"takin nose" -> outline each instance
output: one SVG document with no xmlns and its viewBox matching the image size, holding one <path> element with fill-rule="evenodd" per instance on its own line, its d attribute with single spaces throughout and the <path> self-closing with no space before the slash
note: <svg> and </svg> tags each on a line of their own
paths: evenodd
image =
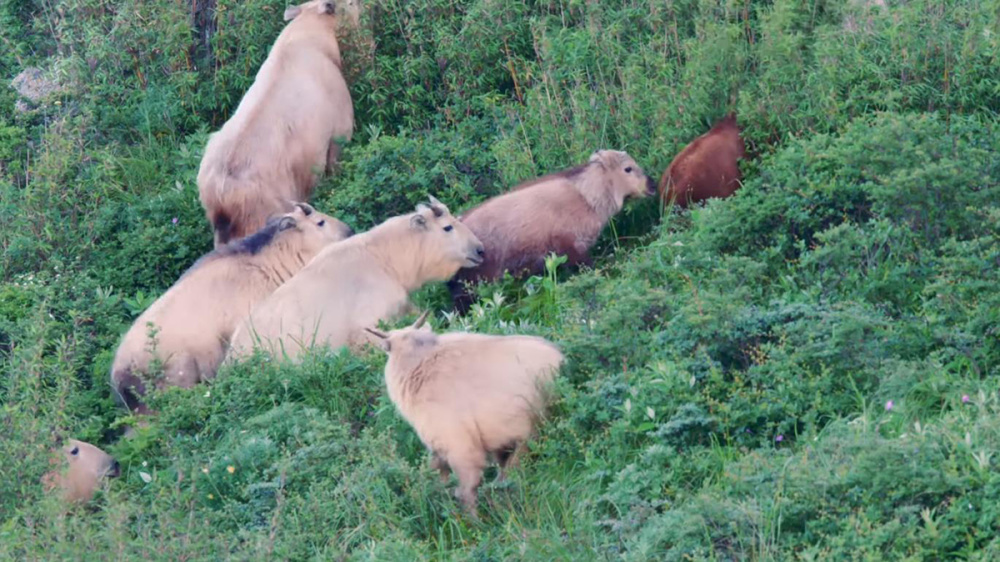
<svg viewBox="0 0 1000 562">
<path fill-rule="evenodd" d="M 646 195 L 652 195 L 656 193 L 656 184 L 652 177 L 646 175 Z"/>
<path fill-rule="evenodd" d="M 120 476 L 120 465 L 118 461 L 114 460 L 111 465 L 109 470 L 107 474 L 108 477 L 113 478 Z"/>
</svg>

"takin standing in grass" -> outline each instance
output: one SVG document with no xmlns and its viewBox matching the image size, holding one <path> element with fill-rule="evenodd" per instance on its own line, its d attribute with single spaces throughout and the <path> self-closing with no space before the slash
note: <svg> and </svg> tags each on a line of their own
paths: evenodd
<svg viewBox="0 0 1000 562">
<path fill-rule="evenodd" d="M 215 232 L 216 247 L 261 229 L 269 217 L 287 212 L 287 200 L 308 201 L 321 172 L 330 170 L 339 155 L 340 143 L 351 138 L 354 124 L 352 101 L 342 71 L 342 63 L 336 32 L 342 19 L 332 0 L 315 0 L 286 9 L 285 19 L 291 21 L 280 34 L 255 79 L 231 118 L 208 141 L 197 178 L 201 201 Z M 357 22 L 355 0 L 347 0 L 348 19 Z"/>
<path fill-rule="evenodd" d="M 532 434 L 536 420 L 545 406 L 546 390 L 563 362 L 564 356 L 555 345 L 541 338 L 528 336 L 499 336 L 464 333 L 436 334 L 428 328 L 420 329 L 428 313 L 424 313 L 412 326 L 385 334 L 372 328 L 366 328 L 389 355 L 384 371 L 389 396 L 401 414 L 412 427 L 432 454 L 432 467 L 438 470 L 444 481 L 453 469 L 460 481 L 456 494 L 471 514 L 475 515 L 477 492 L 488 457 L 492 456 L 500 465 L 500 481 L 515 462 L 523 444 Z"/>
<path fill-rule="evenodd" d="M 52 463 L 59 466 L 42 476 L 42 484 L 46 492 L 59 491 L 64 502 L 71 503 L 86 502 L 93 498 L 95 492 L 103 479 L 118 476 L 120 472 L 119 462 L 96 446 L 81 441 L 70 439 L 61 448 L 58 455 L 53 457 Z"/>
<path fill-rule="evenodd" d="M 133 411 L 149 413 L 139 398 L 146 390 L 140 374 L 148 374 L 152 362 L 157 358 L 163 369 L 162 385 L 189 387 L 214 376 L 223 359 L 230 340 L 240 321 L 250 313 L 254 305 L 269 295 L 301 269 L 325 247 L 353 235 L 351 229 L 345 224 L 302 203 L 296 203 L 294 211 L 271 221 L 257 233 L 211 252 L 197 262 L 163 295 L 137 319 L 120 344 L 113 364 L 111 382 L 119 398 Z"/>
<path fill-rule="evenodd" d="M 364 328 L 406 312 L 410 307 L 409 294 L 428 283 L 447 280 L 463 267 L 473 267 L 483 262 L 483 245 L 469 229 L 451 215 L 449 209 L 432 197 L 430 205 L 418 205 L 415 213 L 391 218 L 371 230 L 324 250 L 305 268 L 252 311 L 234 336 L 229 356 L 236 358 L 248 355 L 255 345 L 293 360 L 305 349 L 318 344 L 338 348 L 345 345 L 359 346 L 368 340 Z"/>
<path fill-rule="evenodd" d="M 658 188 L 661 199 L 666 202 L 672 201 L 681 207 L 710 198 L 725 198 L 730 196 L 739 188 L 741 177 L 738 161 L 746 156 L 745 146 L 734 112 L 715 124 L 712 129 L 689 144 L 676 156 L 662 176 Z"/>
<path fill-rule="evenodd" d="M 501 278 L 506 270 L 516 277 L 544 272 L 545 256 L 552 252 L 567 256 L 569 265 L 592 264 L 589 251 L 610 219 L 621 210 L 626 199 L 655 194 L 655 184 L 626 152 L 602 150 L 594 153 L 586 164 L 522 184 L 507 193 L 491 199 L 463 214 L 461 220 L 482 240 L 486 250 L 486 260 L 481 266 L 461 271 L 449 284 L 456 310 L 464 314 L 472 303 L 472 297 L 465 284 L 481 280 L 492 281 Z"/>
</svg>

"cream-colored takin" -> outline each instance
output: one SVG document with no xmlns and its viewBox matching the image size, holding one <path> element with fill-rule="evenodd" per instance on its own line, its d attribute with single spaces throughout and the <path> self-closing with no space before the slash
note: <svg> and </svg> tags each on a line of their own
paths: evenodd
<svg viewBox="0 0 1000 562">
<path fill-rule="evenodd" d="M 201 201 L 215 232 L 215 247 L 257 231 L 271 217 L 286 212 L 288 200 L 307 201 L 323 169 L 328 171 L 339 155 L 340 145 L 351 137 L 354 125 L 352 100 L 342 72 L 342 61 L 336 33 L 342 19 L 357 22 L 356 0 L 339 0 L 348 17 L 342 18 L 333 0 L 313 0 L 286 10 L 284 19 L 291 20 L 278 37 L 250 88 L 229 120 L 208 140 L 197 179 Z"/>
<path fill-rule="evenodd" d="M 429 329 L 420 329 L 428 313 L 424 313 L 412 326 L 387 333 L 368 328 L 389 356 L 384 371 L 389 396 L 401 414 L 414 429 L 432 454 L 432 467 L 439 471 L 444 481 L 453 469 L 460 481 L 456 494 L 470 512 L 475 514 L 477 490 L 489 456 L 493 456 L 500 465 L 500 479 L 504 478 L 507 469 L 515 462 L 524 442 L 531 436 L 535 423 L 545 404 L 546 390 L 563 362 L 564 356 L 555 345 L 542 338 L 527 336 L 499 336 L 465 333 L 436 334 Z"/>
<path fill-rule="evenodd" d="M 42 477 L 43 488 L 48 492 L 59 491 L 64 502 L 71 503 L 86 502 L 93 498 L 95 492 L 105 478 L 118 476 L 120 471 L 119 464 L 116 460 L 96 446 L 85 442 L 69 439 L 61 448 L 58 454 L 51 461 L 58 466 Z"/>
<path fill-rule="evenodd" d="M 552 252 L 567 256 L 568 265 L 591 264 L 589 251 L 610 219 L 621 210 L 626 199 L 655 194 L 655 183 L 626 152 L 601 150 L 594 153 L 584 165 L 529 181 L 464 213 L 460 219 L 485 243 L 486 259 L 481 266 L 460 271 L 449 284 L 456 309 L 463 314 L 471 304 L 472 296 L 464 284 L 481 280 L 490 281 L 498 279 L 507 272 L 516 277 L 544 272 L 545 256 Z"/>
<path fill-rule="evenodd" d="M 122 340 L 113 363 L 111 381 L 118 396 L 128 407 L 141 413 L 149 412 L 138 398 L 145 393 L 145 385 L 141 375 L 146 374 L 155 358 L 161 363 L 164 375 L 159 385 L 187 387 L 213 377 L 224 356 L 233 333 L 252 308 L 300 270 L 326 246 L 349 237 L 353 233 L 347 225 L 302 203 L 297 203 L 294 211 L 273 220 L 255 234 L 227 245 L 206 255 L 194 265 L 138 318 Z"/>
<path fill-rule="evenodd" d="M 429 205 L 419 205 L 414 213 L 391 218 L 371 230 L 325 249 L 304 269 L 253 310 L 234 336 L 229 356 L 236 358 L 247 356 L 256 344 L 274 354 L 296 359 L 301 352 L 312 345 L 327 345 L 333 348 L 364 343 L 368 339 L 364 328 L 395 317 L 410 309 L 409 294 L 428 283 L 447 280 L 463 267 L 471 267 L 482 263 L 484 253 L 482 243 L 435 198 Z"/>
</svg>

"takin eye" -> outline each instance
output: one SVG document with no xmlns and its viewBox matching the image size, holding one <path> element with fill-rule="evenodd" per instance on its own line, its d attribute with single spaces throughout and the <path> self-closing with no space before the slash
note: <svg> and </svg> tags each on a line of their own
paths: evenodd
<svg viewBox="0 0 1000 562">
<path fill-rule="evenodd" d="M 452 225 L 448 225 L 444 227 L 444 231 L 447 232 L 449 232 L 453 230 L 453 226 Z"/>
<path fill-rule="evenodd" d="M 318 227 L 323 227 L 325 224 L 325 219 L 320 221 L 317 224 Z"/>
<path fill-rule="evenodd" d="M 632 167 L 627 167 L 624 169 L 625 173 L 631 173 L 632 171 Z"/>
<path fill-rule="evenodd" d="M 77 456 L 79 452 L 79 448 L 78 447 L 74 447 L 70 452 L 71 455 L 76 456 Z"/>
</svg>

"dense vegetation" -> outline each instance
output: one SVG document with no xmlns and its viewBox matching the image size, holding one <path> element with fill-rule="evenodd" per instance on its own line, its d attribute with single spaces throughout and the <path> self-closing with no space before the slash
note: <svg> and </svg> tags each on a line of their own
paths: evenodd
<svg viewBox="0 0 1000 562">
<path fill-rule="evenodd" d="M 207 133 L 221 125 L 240 99 L 280 28 L 283 3 L 272 0 L 0 0 L 0 377 L 0 559 L 574 559 L 998 559 L 1000 553 L 1000 6 L 993 0 L 798 1 L 700 0 L 532 1 L 368 0 L 361 26 L 343 41 L 359 125 L 338 173 L 321 184 L 315 203 L 362 230 L 432 194 L 459 211 L 524 179 L 581 162 L 596 148 L 623 148 L 657 176 L 682 146 L 730 109 L 738 112 L 752 154 L 738 195 L 682 214 L 647 200 L 631 205 L 601 239 L 597 269 L 485 286 L 483 305 L 465 320 L 437 314 L 436 328 L 541 334 L 558 341 L 569 357 L 552 411 L 512 480 L 481 489 L 482 522 L 469 521 L 428 467 L 422 447 L 383 393 L 383 355 L 317 351 L 300 366 L 279 365 L 261 356 L 222 372 L 213 385 L 152 396 L 160 415 L 123 440 L 118 426 L 130 421 L 110 396 L 108 370 L 117 339 L 139 313 L 212 243 L 198 200 L 195 175 Z M 99 444 L 123 462 L 123 473 L 88 507 L 65 511 L 39 485 L 57 431 Z M 9 80 L 34 65 L 60 89 L 38 104 L 18 100 Z M 420 306 L 446 309 L 446 290 L 436 285 L 417 295 Z"/>
</svg>

